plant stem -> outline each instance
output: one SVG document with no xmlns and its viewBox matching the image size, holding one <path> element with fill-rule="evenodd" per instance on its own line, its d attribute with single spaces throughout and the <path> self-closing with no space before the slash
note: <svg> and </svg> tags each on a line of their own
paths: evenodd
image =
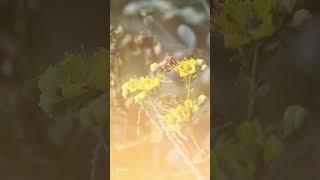
<svg viewBox="0 0 320 180">
<path fill-rule="evenodd" d="M 81 51 L 82 55 L 86 60 L 87 58 L 87 57 L 84 47 L 84 46 L 81 42 Z"/>
<path fill-rule="evenodd" d="M 191 138 L 197 149 L 202 153 L 204 153 L 204 151 L 200 146 L 194 135 L 193 128 L 191 131 Z"/>
<path fill-rule="evenodd" d="M 127 119 L 128 117 L 124 118 L 123 119 L 123 128 L 124 126 L 123 133 L 123 142 L 125 142 L 127 137 L 128 127 L 128 120 Z"/>
<path fill-rule="evenodd" d="M 248 107 L 248 120 L 250 120 L 253 118 L 255 111 L 256 93 L 255 95 L 256 90 L 257 72 L 258 59 L 259 57 L 260 43 L 256 44 L 255 46 L 253 58 L 253 63 L 252 61 L 250 80 L 249 85 L 250 91 Z"/>
<path fill-rule="evenodd" d="M 104 141 L 103 134 L 99 135 L 97 144 L 96 145 L 93 151 L 93 156 L 91 160 L 91 167 L 90 176 L 90 180 L 94 180 L 97 179 L 97 162 L 99 159 L 99 152 L 101 148 L 102 146 L 103 148 Z"/>
<path fill-rule="evenodd" d="M 139 108 L 138 115 L 137 125 L 136 123 L 137 127 L 137 134 L 139 137 L 140 133 L 140 128 L 141 130 L 140 125 L 141 116 L 142 108 L 142 104 Z"/>
<path fill-rule="evenodd" d="M 200 170 L 196 167 L 191 158 L 187 155 L 185 151 L 184 152 L 185 147 L 183 147 L 183 145 L 179 143 L 177 138 L 174 134 L 170 133 L 164 129 L 164 127 L 163 123 L 160 122 L 162 121 L 154 121 L 155 125 L 161 129 L 161 132 L 164 132 L 166 136 L 173 145 L 178 151 L 182 157 L 186 165 L 189 166 L 192 171 L 196 177 L 196 180 L 204 180 L 204 178 Z M 143 107 L 146 114 L 150 119 L 151 120 L 153 121 L 153 119 L 151 116 L 151 114 L 153 114 L 157 116 L 161 115 L 160 114 L 155 106 L 151 104 L 150 107 Z M 153 109 L 154 113 L 150 113 L 148 110 L 148 108 L 149 108 Z"/>
<path fill-rule="evenodd" d="M 189 99 L 190 95 L 191 81 L 191 75 L 189 75 L 187 89 L 187 99 Z"/>
</svg>

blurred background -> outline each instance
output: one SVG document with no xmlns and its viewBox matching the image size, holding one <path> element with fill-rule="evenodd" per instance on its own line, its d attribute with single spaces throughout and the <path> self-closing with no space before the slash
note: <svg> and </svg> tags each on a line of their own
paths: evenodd
<svg viewBox="0 0 320 180">
<path fill-rule="evenodd" d="M 63 140 L 60 144 L 54 143 L 52 139 L 57 133 L 49 134 L 51 119 L 37 107 L 39 102 L 38 77 L 50 65 L 62 61 L 66 52 L 70 53 L 84 51 L 89 54 L 98 47 L 105 47 L 107 40 L 107 28 L 108 2 L 97 0 L 70 0 L 66 1 L 58 0 L 54 1 L 44 0 L 0 0 L 0 7 L 0 117 L 1 121 L 0 138 L 0 179 L 22 180 L 67 179 L 88 180 L 90 176 L 90 160 L 96 139 L 88 135 L 81 134 L 76 128 L 60 134 Z M 105 169 L 104 156 L 101 156 L 99 170 L 101 179 Z"/>
<path fill-rule="evenodd" d="M 215 83 L 214 87 L 215 93 L 213 104 L 215 111 L 221 113 L 223 118 L 214 118 L 214 124 L 215 128 L 223 127 L 221 131 L 214 131 L 215 147 L 219 146 L 226 136 L 236 134 L 234 130 L 236 130 L 248 121 L 247 111 L 248 97 L 256 96 L 256 120 L 260 122 L 262 129 L 257 130 L 267 134 L 273 133 L 280 137 L 278 142 L 269 144 L 272 150 L 284 148 L 278 157 L 269 164 L 263 164 L 262 157 L 254 160 L 256 165 L 248 165 L 240 161 L 239 167 L 244 168 L 239 171 L 228 169 L 227 160 L 220 161 L 215 170 L 218 178 L 225 179 L 252 179 L 275 180 L 285 179 L 296 180 L 304 178 L 311 179 L 319 179 L 320 175 L 318 169 L 320 164 L 318 139 L 319 135 L 319 79 L 320 67 L 318 42 L 320 29 L 319 18 L 320 11 L 319 1 L 309 0 L 286 1 L 277 1 L 293 7 L 292 13 L 304 10 L 305 19 L 296 27 L 286 25 L 270 39 L 280 42 L 273 50 L 264 50 L 259 58 L 257 72 L 258 83 L 256 93 L 251 93 L 243 77 L 244 68 L 240 61 L 250 58 L 238 59 L 233 56 L 237 50 L 225 48 L 223 37 L 215 33 L 210 34 L 214 37 L 210 56 L 214 56 L 214 67 Z M 237 158 L 245 160 L 255 159 L 255 154 L 237 140 L 226 142 L 227 146 L 216 154 L 216 159 L 223 158 L 229 159 L 233 167 Z M 289 15 L 282 21 L 291 23 L 296 19 Z M 302 123 L 298 126 L 291 126 L 290 122 L 298 122 Z M 253 138 L 258 136 L 250 134 L 246 137 Z M 273 18 L 273 25 L 276 25 L 277 18 Z M 252 174 L 250 178 L 241 175 Z M 250 133 L 249 128 L 242 133 Z M 291 130 L 292 134 L 287 135 Z"/>
</svg>

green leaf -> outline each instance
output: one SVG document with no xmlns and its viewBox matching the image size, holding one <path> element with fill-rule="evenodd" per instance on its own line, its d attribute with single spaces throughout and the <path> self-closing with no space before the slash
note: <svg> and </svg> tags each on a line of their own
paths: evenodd
<svg viewBox="0 0 320 180">
<path fill-rule="evenodd" d="M 238 48 L 243 46 L 249 43 L 250 43 L 251 40 L 246 36 L 239 34 L 225 34 L 224 37 L 225 46 L 229 48 Z"/>
<path fill-rule="evenodd" d="M 217 162 L 223 162 L 225 169 L 219 169 L 223 172 L 216 172 L 216 178 L 221 176 L 224 178 L 226 177 L 224 171 L 225 170 L 229 170 L 228 174 L 231 174 L 236 177 L 240 179 L 244 179 L 248 180 L 253 178 L 256 170 L 256 163 L 258 155 L 258 150 L 253 144 L 245 143 L 247 144 L 241 143 L 237 143 L 231 138 L 227 138 L 224 134 L 218 137 L 214 148 L 215 150 L 216 164 L 214 165 L 218 168 L 221 168 Z M 247 129 L 246 127 L 241 130 Z M 245 145 L 249 144 L 249 146 Z"/>
<path fill-rule="evenodd" d="M 88 93 L 88 90 L 86 86 L 86 84 L 80 84 L 76 83 L 72 84 L 68 82 L 65 82 L 60 86 L 62 90 L 62 95 L 66 98 L 72 98 L 80 96 L 86 93 L 87 91 Z"/>
<path fill-rule="evenodd" d="M 38 82 L 38 86 L 41 92 L 45 92 L 49 91 L 54 92 L 58 89 L 58 83 L 60 78 L 61 80 L 62 72 L 59 68 L 51 66 L 49 66 L 47 70 L 41 75 Z"/>
<path fill-rule="evenodd" d="M 91 60 L 90 64 L 89 69 L 90 67 L 89 74 L 88 83 L 89 87 L 94 89 L 106 91 L 107 89 L 107 67 L 107 63 L 109 63 L 108 59 L 109 59 L 108 51 L 106 49 L 102 48 L 97 51 Z"/>
<path fill-rule="evenodd" d="M 84 94 L 88 91 L 86 87 L 87 75 L 88 70 L 87 65 L 84 59 L 85 58 L 80 55 L 67 55 L 64 60 L 62 68 L 63 70 L 63 79 L 59 84 L 62 91 L 62 95 L 66 98 L 71 98 L 83 95 Z"/>
<path fill-rule="evenodd" d="M 238 0 L 227 0 L 224 4 L 223 10 L 213 19 L 217 32 L 221 33 L 224 37 L 225 46 L 229 48 L 238 48 L 246 45 L 250 43 L 255 40 L 259 40 L 273 35 L 275 31 L 275 27 L 273 26 L 272 17 L 273 16 L 271 12 L 273 7 L 273 3 L 272 0 L 246 0 L 242 1 Z"/>
<path fill-rule="evenodd" d="M 300 105 L 291 105 L 286 108 L 283 119 L 284 125 L 284 133 L 285 137 L 286 137 L 299 130 L 303 127 L 308 116 L 308 111 Z"/>
<path fill-rule="evenodd" d="M 235 142 L 230 139 L 228 139 L 224 136 L 222 135 L 218 137 L 215 147 L 215 154 L 217 158 L 222 160 L 229 161 L 233 159 L 237 159 L 237 146 Z"/>
<path fill-rule="evenodd" d="M 89 128 L 91 131 L 94 127 L 96 129 L 102 126 L 106 123 L 107 115 L 106 103 L 107 99 L 106 92 L 108 91 L 107 86 L 107 62 L 109 57 L 107 49 L 99 49 L 90 59 L 90 61 L 80 54 L 72 54 L 66 55 L 63 62 L 53 66 L 51 66 L 39 77 L 38 85 L 41 92 L 40 96 L 39 105 L 41 109 L 57 122 L 52 124 L 52 128 L 49 133 L 50 139 L 58 144 L 63 136 L 64 131 L 68 131 L 70 127 L 69 121 L 79 120 L 82 127 Z"/>
<path fill-rule="evenodd" d="M 225 5 L 226 15 L 230 17 L 232 19 L 230 20 L 236 21 L 233 23 L 242 24 L 246 19 L 246 18 L 250 16 L 252 11 L 252 9 L 251 2 L 248 0 L 243 1 L 235 0 L 227 0 L 225 3 Z"/>
<path fill-rule="evenodd" d="M 106 124 L 107 116 L 107 110 L 106 106 L 107 100 L 107 96 L 104 94 L 97 98 L 92 100 L 93 101 L 88 102 L 88 104 L 84 106 L 80 109 L 80 123 L 83 128 L 89 128 L 93 126 L 94 125 L 102 125 Z"/>
<path fill-rule="evenodd" d="M 45 92 L 40 94 L 40 99 L 39 106 L 42 110 L 50 115 L 52 115 L 52 114 L 54 110 L 55 105 L 63 101 L 63 98 L 57 95 L 57 93 L 49 91 L 50 92 Z"/>
<path fill-rule="evenodd" d="M 63 70 L 64 78 L 71 82 L 72 83 L 78 82 L 82 82 L 83 81 L 88 70 L 87 65 L 83 56 L 78 54 L 67 54 L 63 62 Z"/>
<path fill-rule="evenodd" d="M 262 20 L 263 20 L 263 23 L 257 28 L 250 33 L 251 34 L 253 35 L 253 39 L 256 40 L 262 39 L 263 38 L 272 36 L 275 30 L 273 25 L 272 18 L 272 14 L 268 14 L 264 16 Z"/>
<path fill-rule="evenodd" d="M 271 12 L 273 5 L 273 0 L 254 0 L 253 3 L 254 8 L 256 13 L 257 13 L 257 17 L 262 19 Z"/>
<path fill-rule="evenodd" d="M 308 10 L 304 9 L 299 9 L 301 10 L 296 11 L 293 17 L 293 19 L 292 26 L 297 27 L 303 24 L 304 22 L 312 17 L 312 15 Z"/>
<path fill-rule="evenodd" d="M 217 15 L 213 20 L 213 21 L 216 26 L 217 31 L 221 33 L 222 34 L 236 33 L 239 32 L 239 28 L 240 28 L 237 24 L 229 21 L 227 17 L 228 16 L 225 12 L 221 12 L 223 13 Z"/>
<path fill-rule="evenodd" d="M 278 0 L 280 1 L 276 1 L 278 2 L 281 9 L 286 12 L 286 13 L 291 14 L 291 13 L 293 10 L 296 4 L 296 0 Z"/>
<path fill-rule="evenodd" d="M 264 161 L 267 165 L 268 164 L 272 161 L 279 157 L 284 152 L 285 146 L 283 142 L 276 136 L 274 135 L 270 135 L 267 139 L 265 144 L 264 146 L 264 150 L 263 155 Z"/>
<path fill-rule="evenodd" d="M 263 140 L 263 133 L 262 128 L 258 120 L 254 121 L 251 121 L 245 122 L 238 127 L 237 126 L 236 133 L 236 134 L 239 139 L 239 143 L 244 144 L 242 145 L 258 144 L 262 144 Z"/>
</svg>

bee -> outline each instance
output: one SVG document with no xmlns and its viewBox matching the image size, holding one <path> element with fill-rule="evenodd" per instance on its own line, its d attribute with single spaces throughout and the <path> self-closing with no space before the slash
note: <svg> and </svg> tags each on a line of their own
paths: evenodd
<svg viewBox="0 0 320 180">
<path fill-rule="evenodd" d="M 162 62 L 159 63 L 159 67 L 163 68 L 166 72 L 170 72 L 175 65 L 177 64 L 177 60 L 174 57 L 167 54 L 166 55 Z"/>
</svg>

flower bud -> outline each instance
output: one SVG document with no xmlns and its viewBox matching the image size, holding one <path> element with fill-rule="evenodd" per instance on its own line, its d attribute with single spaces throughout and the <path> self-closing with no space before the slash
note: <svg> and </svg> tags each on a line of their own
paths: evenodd
<svg viewBox="0 0 320 180">
<path fill-rule="evenodd" d="M 204 64 L 204 60 L 202 59 L 196 59 L 196 65 L 200 66 Z"/>
<path fill-rule="evenodd" d="M 198 97 L 198 101 L 199 105 L 204 104 L 207 100 L 208 99 L 207 96 L 203 95 L 201 95 Z"/>
<path fill-rule="evenodd" d="M 200 69 L 203 70 L 208 67 L 206 64 L 203 64 Z"/>
<path fill-rule="evenodd" d="M 153 73 L 154 72 L 159 68 L 159 64 L 158 63 L 154 63 L 150 65 L 150 69 Z"/>
</svg>

